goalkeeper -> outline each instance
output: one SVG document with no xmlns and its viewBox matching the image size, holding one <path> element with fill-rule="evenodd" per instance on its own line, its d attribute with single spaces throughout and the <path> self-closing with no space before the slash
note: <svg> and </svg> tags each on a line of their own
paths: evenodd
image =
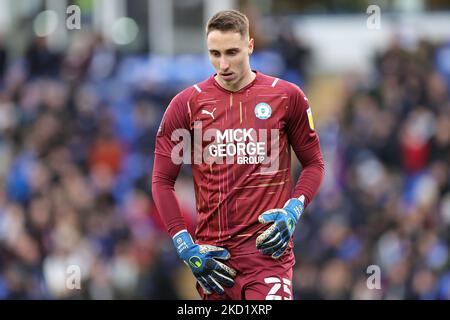
<svg viewBox="0 0 450 320">
<path fill-rule="evenodd" d="M 268 299 L 278 300 L 292 299 L 292 274 L 295 261 L 292 238 L 295 229 L 301 229 L 301 216 L 319 189 L 324 173 L 324 165 L 317 134 L 314 127 L 311 108 L 302 90 L 294 84 L 250 69 L 249 58 L 253 51 L 254 41 L 249 35 L 248 17 L 237 11 L 221 11 L 212 17 L 207 24 L 206 34 L 209 57 L 216 73 L 209 78 L 186 89 L 173 98 L 163 117 L 156 138 L 154 166 L 152 177 L 152 192 L 155 203 L 179 256 L 189 267 L 196 278 L 198 294 L 204 299 Z M 174 190 L 174 186 L 181 167 L 181 157 L 192 165 L 198 219 L 194 240 L 187 230 Z M 302 165 L 302 172 L 294 188 L 291 176 L 291 147 Z"/>
</svg>

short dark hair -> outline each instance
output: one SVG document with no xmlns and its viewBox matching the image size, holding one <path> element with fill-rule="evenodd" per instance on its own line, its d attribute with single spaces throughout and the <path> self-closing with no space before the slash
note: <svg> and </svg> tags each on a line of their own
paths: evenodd
<svg viewBox="0 0 450 320">
<path fill-rule="evenodd" d="M 220 11 L 210 18 L 207 24 L 206 29 L 206 35 L 215 30 L 223 31 L 232 31 L 237 32 L 241 34 L 241 36 L 245 36 L 249 35 L 249 21 L 246 15 L 236 10 L 224 10 Z"/>
</svg>

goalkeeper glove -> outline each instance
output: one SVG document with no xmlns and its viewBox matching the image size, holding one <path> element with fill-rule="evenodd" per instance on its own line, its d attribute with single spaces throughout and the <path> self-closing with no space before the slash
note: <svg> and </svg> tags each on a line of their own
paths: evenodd
<svg viewBox="0 0 450 320">
<path fill-rule="evenodd" d="M 173 237 L 173 241 L 179 256 L 192 271 L 194 275 L 206 294 L 210 294 L 213 292 L 220 294 L 224 293 L 223 285 L 227 287 L 231 287 L 235 284 L 233 279 L 236 275 L 236 271 L 233 269 L 218 261 L 215 259 L 226 260 L 230 258 L 230 253 L 226 249 L 210 245 L 198 245 L 194 243 L 191 236 L 186 230 L 182 230 Z"/>
<path fill-rule="evenodd" d="M 299 199 L 295 198 L 290 199 L 287 201 L 282 209 L 275 209 L 269 210 L 261 214 L 258 219 L 260 223 L 265 223 L 274 222 L 271 226 L 256 238 L 256 248 L 261 251 L 262 254 L 269 255 L 274 259 L 278 259 L 283 254 L 287 247 L 291 237 L 294 233 L 295 227 L 300 217 L 304 210 L 304 196 L 301 196 Z"/>
</svg>

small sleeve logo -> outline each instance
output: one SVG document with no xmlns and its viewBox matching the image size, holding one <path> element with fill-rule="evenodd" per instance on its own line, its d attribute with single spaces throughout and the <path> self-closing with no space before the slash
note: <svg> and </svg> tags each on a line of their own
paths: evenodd
<svg viewBox="0 0 450 320">
<path fill-rule="evenodd" d="M 157 136 L 160 137 L 158 136 L 163 136 L 164 134 L 164 118 L 162 119 L 157 132 Z"/>
<path fill-rule="evenodd" d="M 314 128 L 314 124 L 313 120 L 312 111 L 310 107 L 307 109 L 307 113 L 309 125 L 311 130 L 315 130 Z"/>
</svg>

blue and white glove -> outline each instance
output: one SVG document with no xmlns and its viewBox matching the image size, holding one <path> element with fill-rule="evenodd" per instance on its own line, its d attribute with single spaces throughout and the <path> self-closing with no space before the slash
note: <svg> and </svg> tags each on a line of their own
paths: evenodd
<svg viewBox="0 0 450 320">
<path fill-rule="evenodd" d="M 192 271 L 194 275 L 206 294 L 210 294 L 213 292 L 220 294 L 224 294 L 224 290 L 222 286 L 231 287 L 235 284 L 233 279 L 236 275 L 236 271 L 230 267 L 216 260 L 226 260 L 230 258 L 230 253 L 224 248 L 208 245 L 198 245 L 194 243 L 190 234 L 186 230 L 182 230 L 173 236 L 173 242 L 180 258 L 181 258 Z"/>
<path fill-rule="evenodd" d="M 256 238 L 256 247 L 263 255 L 270 255 L 274 259 L 278 259 L 284 253 L 293 234 L 297 223 L 304 210 L 304 196 L 301 196 L 299 199 L 295 198 L 289 199 L 281 209 L 273 209 L 266 211 L 260 215 L 258 219 L 260 223 L 266 224 L 272 222 L 272 225 L 260 235 Z"/>
</svg>

